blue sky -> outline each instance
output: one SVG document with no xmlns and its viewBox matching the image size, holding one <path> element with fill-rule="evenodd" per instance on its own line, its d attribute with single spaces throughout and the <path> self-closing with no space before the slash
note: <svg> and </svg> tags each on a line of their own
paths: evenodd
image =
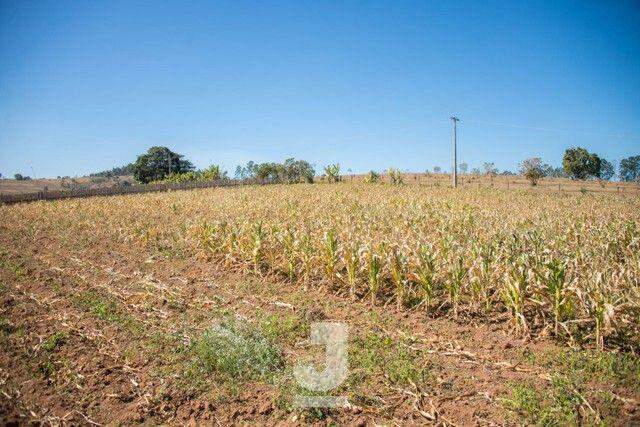
<svg viewBox="0 0 640 427">
<path fill-rule="evenodd" d="M 393 167 L 415 171 L 450 166 L 451 113 L 459 116 L 459 160 L 477 166 L 492 160 L 499 169 L 515 169 L 522 158 L 539 155 L 547 162 L 559 165 L 565 146 L 580 145 L 614 161 L 640 152 L 640 5 L 637 1 L 595 2 L 360 1 L 268 2 L 214 1 L 0 1 L 0 172 L 7 177 L 17 172 L 36 176 L 79 175 L 128 163 L 152 145 L 165 145 L 188 156 L 199 167 L 221 162 L 231 173 L 237 164 L 249 161 L 274 161 L 293 156 L 309 160 L 319 168 L 334 161 L 355 171 Z"/>
</svg>

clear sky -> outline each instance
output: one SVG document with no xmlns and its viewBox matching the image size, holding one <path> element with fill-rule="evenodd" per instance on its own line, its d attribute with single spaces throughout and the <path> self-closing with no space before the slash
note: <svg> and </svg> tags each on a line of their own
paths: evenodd
<svg viewBox="0 0 640 427">
<path fill-rule="evenodd" d="M 540 155 L 546 162 L 559 165 L 566 146 L 580 145 L 614 161 L 640 152 L 640 3 L 636 1 L 381 1 L 292 1 L 288 2 L 200 1 L 0 1 L 0 173 L 8 177 L 17 172 L 34 176 L 79 175 L 128 163 L 152 145 L 165 145 L 188 156 L 198 167 L 221 162 L 232 174 L 236 165 L 248 161 L 275 161 L 290 157 L 305 158 L 320 168 L 333 161 L 355 171 L 393 167 L 420 172 L 437 165 L 450 168 L 451 114 L 459 115 L 459 161 L 475 166 L 492 160 L 499 169 L 515 169 L 522 158 Z"/>
</svg>

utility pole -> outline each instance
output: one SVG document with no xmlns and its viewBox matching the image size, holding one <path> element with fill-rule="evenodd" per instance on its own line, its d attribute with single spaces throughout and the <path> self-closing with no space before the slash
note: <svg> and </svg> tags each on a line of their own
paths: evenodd
<svg viewBox="0 0 640 427">
<path fill-rule="evenodd" d="M 453 188 L 457 188 L 457 122 L 460 120 L 456 117 L 451 115 L 450 120 L 451 118 L 453 126 L 452 149 L 452 184 Z"/>
</svg>

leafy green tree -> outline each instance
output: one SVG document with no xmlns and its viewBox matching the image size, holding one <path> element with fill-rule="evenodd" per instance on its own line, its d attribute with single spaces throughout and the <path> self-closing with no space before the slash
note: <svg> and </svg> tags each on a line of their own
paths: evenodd
<svg viewBox="0 0 640 427">
<path fill-rule="evenodd" d="M 281 181 L 287 183 L 313 183 L 315 171 L 311 164 L 304 160 L 297 160 L 293 158 L 290 158 L 285 160 L 281 167 L 281 175 L 282 173 Z"/>
<path fill-rule="evenodd" d="M 547 164 L 542 165 L 546 177 L 555 178 L 566 178 L 567 176 L 563 168 L 561 167 L 555 167 L 551 165 Z"/>
<path fill-rule="evenodd" d="M 629 182 L 636 181 L 640 182 L 640 155 L 636 156 L 631 156 L 622 160 L 621 159 L 619 170 L 620 180 Z"/>
<path fill-rule="evenodd" d="M 238 165 L 237 164 L 235 171 L 234 177 L 235 179 L 240 180 L 245 179 L 244 174 L 244 169 L 242 166 Z"/>
<path fill-rule="evenodd" d="M 255 177 L 262 182 L 273 183 L 282 182 L 280 181 L 281 173 L 281 165 L 271 162 L 264 162 L 256 165 L 255 170 Z"/>
<path fill-rule="evenodd" d="M 214 164 L 205 169 L 198 171 L 199 179 L 201 181 L 213 181 L 227 178 L 227 172 L 222 170 L 221 166 Z"/>
<path fill-rule="evenodd" d="M 248 161 L 246 165 L 242 166 L 238 165 L 235 172 L 235 178 L 240 180 L 249 179 L 256 179 L 256 170 L 257 164 L 253 161 Z"/>
<path fill-rule="evenodd" d="M 589 178 L 599 178 L 601 169 L 601 160 L 598 155 L 594 153 L 589 153 L 586 149 L 579 147 L 574 148 L 570 148 L 566 150 L 563 159 L 563 167 L 568 176 L 572 178 L 572 179 L 585 180 Z"/>
<path fill-rule="evenodd" d="M 288 158 L 282 163 L 269 162 L 261 163 L 255 163 L 251 160 L 244 166 L 236 166 L 235 179 L 256 179 L 262 182 L 269 183 L 313 183 L 315 171 L 312 165 L 308 162 L 304 160 L 297 160 L 294 158 Z"/>
<path fill-rule="evenodd" d="M 182 173 L 173 173 L 167 176 L 159 182 L 183 183 L 188 182 L 207 182 L 227 179 L 227 172 L 222 170 L 222 168 L 218 165 L 212 165 L 205 169 L 194 171 L 189 171 Z"/>
<path fill-rule="evenodd" d="M 134 177 L 138 182 L 146 183 L 163 180 L 167 176 L 173 174 L 181 174 L 195 170 L 193 164 L 188 160 L 184 159 L 184 156 L 174 152 L 165 147 L 153 146 L 146 153 L 139 156 L 135 162 L 133 168 Z"/>
<path fill-rule="evenodd" d="M 111 177 L 131 175 L 133 174 L 134 163 L 130 163 L 126 165 L 119 167 L 115 167 L 110 170 L 103 171 L 95 173 L 88 175 L 91 177 Z"/>
<path fill-rule="evenodd" d="M 613 163 L 605 159 L 601 159 L 600 178 L 603 180 L 608 181 L 612 179 L 615 175 L 615 167 Z"/>
</svg>

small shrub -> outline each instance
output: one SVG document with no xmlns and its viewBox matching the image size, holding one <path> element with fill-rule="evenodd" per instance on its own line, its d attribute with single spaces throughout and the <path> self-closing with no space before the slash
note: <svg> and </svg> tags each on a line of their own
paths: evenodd
<svg viewBox="0 0 640 427">
<path fill-rule="evenodd" d="M 380 175 L 376 172 L 372 170 L 373 171 L 368 172 L 364 179 L 365 182 L 368 183 L 375 183 L 379 182 L 380 178 Z"/>
<path fill-rule="evenodd" d="M 539 180 L 541 180 L 545 175 L 545 170 L 542 163 L 542 159 L 535 157 L 537 158 L 530 158 L 523 161 L 520 166 L 520 173 L 530 182 L 531 186 L 536 186 Z"/>
<path fill-rule="evenodd" d="M 341 181 L 340 170 L 340 165 L 338 164 L 332 164 L 328 165 L 324 168 L 325 172 L 328 182 L 337 182 Z"/>
<path fill-rule="evenodd" d="M 580 417 L 580 414 L 577 408 L 582 404 L 578 395 L 570 391 L 569 385 L 564 383 L 560 378 L 553 378 L 553 390 L 549 393 L 537 390 L 531 386 L 519 384 L 513 386 L 510 397 L 503 400 L 505 406 L 519 415 L 522 421 L 526 421 L 529 424 L 545 426 L 566 425 L 576 425 Z"/>
<path fill-rule="evenodd" d="M 261 318 L 260 325 L 260 330 L 265 337 L 273 342 L 295 342 L 295 340 L 303 339 L 308 336 L 309 332 L 308 324 L 305 324 L 298 316 L 291 314 L 269 314 Z"/>
<path fill-rule="evenodd" d="M 280 349 L 257 328 L 253 325 L 232 317 L 227 317 L 204 332 L 200 339 L 195 344 L 195 352 L 202 367 L 206 372 L 214 372 L 230 379 L 258 379 L 268 377 L 283 368 L 283 361 Z"/>
<path fill-rule="evenodd" d="M 425 381 L 429 375 L 429 365 L 420 352 L 393 340 L 391 337 L 374 333 L 369 333 L 365 336 L 356 338 L 349 348 L 349 358 L 351 366 L 356 370 L 352 381 L 360 381 L 358 371 L 367 375 L 382 373 L 393 384 L 404 386 L 412 384 L 419 384 Z"/>
<path fill-rule="evenodd" d="M 44 350 L 48 352 L 52 352 L 58 347 L 63 344 L 67 336 L 65 332 L 57 332 L 52 335 L 42 342 L 41 347 Z"/>
<path fill-rule="evenodd" d="M 12 325 L 7 319 L 0 317 L 0 332 L 1 332 L 8 335 L 8 334 L 12 333 L 14 329 Z"/>
<path fill-rule="evenodd" d="M 116 321 L 118 318 L 118 310 L 115 301 L 108 299 L 92 291 L 86 291 L 74 297 L 75 302 L 80 306 L 86 309 L 94 315 L 102 320 L 111 321 Z"/>
<path fill-rule="evenodd" d="M 390 183 L 394 185 L 398 185 L 403 184 L 403 177 L 401 172 L 399 169 L 389 168 L 388 170 L 389 180 L 390 178 Z"/>
</svg>

